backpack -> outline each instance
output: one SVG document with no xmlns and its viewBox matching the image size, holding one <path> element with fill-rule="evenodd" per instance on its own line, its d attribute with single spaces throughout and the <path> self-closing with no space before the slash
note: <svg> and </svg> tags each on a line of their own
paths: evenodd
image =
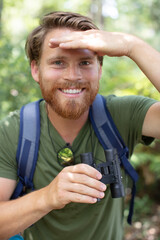
<svg viewBox="0 0 160 240">
<path fill-rule="evenodd" d="M 24 194 L 24 188 L 30 189 L 34 190 L 33 182 L 33 177 L 36 165 L 38 154 L 40 134 L 40 113 L 39 104 L 43 99 L 28 104 L 22 107 L 20 113 L 20 126 L 19 141 L 17 151 L 16 158 L 18 165 L 18 173 L 19 181 L 13 194 L 11 198 L 14 199 Z M 132 219 L 134 204 L 134 199 L 136 191 L 136 183 L 138 179 L 138 175 L 128 160 L 129 152 L 128 148 L 126 146 L 115 125 L 108 109 L 106 105 L 106 99 L 98 93 L 89 111 L 89 115 L 92 126 L 100 142 L 104 149 L 115 148 L 117 149 L 119 159 L 126 172 L 131 178 L 133 182 L 132 193 L 128 218 L 127 220 L 130 225 L 132 223 Z"/>
<path fill-rule="evenodd" d="M 23 240 L 23 237 L 20 235 L 18 234 L 8 239 L 9 240 Z"/>
</svg>

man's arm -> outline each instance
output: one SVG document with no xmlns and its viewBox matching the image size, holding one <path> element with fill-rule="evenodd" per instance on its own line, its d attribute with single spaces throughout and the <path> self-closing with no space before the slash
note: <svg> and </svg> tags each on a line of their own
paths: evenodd
<svg viewBox="0 0 160 240">
<path fill-rule="evenodd" d="M 0 218 L 0 238 L 1 240 L 5 240 L 14 235 L 20 232 L 21 232 L 28 227 L 42 216 L 46 213 L 43 207 L 43 195 L 42 193 L 38 191 L 32 194 L 29 194 L 24 197 L 21 197 L 15 200 L 9 200 L 16 186 L 16 181 L 14 180 L 4 178 L 0 178 L 0 213 L 1 211 Z"/>
<path fill-rule="evenodd" d="M 156 102 L 158 103 L 153 104 L 149 109 L 145 117 L 142 129 L 142 135 L 152 137 L 158 139 L 160 139 L 160 126 L 159 128 L 160 120 L 160 102 Z"/>
<path fill-rule="evenodd" d="M 118 57 L 122 56 L 126 56 L 132 59 L 139 67 L 157 89 L 159 92 L 160 90 L 160 53 L 153 48 L 148 44 L 139 38 L 135 36 L 129 34 L 116 32 L 109 32 L 97 30 L 90 30 L 86 31 L 77 32 L 79 31 L 74 31 L 67 36 L 60 38 L 56 38 L 50 39 L 49 46 L 53 48 L 58 46 L 64 49 L 69 49 L 86 48 L 91 50 L 95 52 L 100 56 L 107 55 L 113 57 L 118 56 Z"/>
<path fill-rule="evenodd" d="M 160 52 L 157 51 L 148 44 L 140 39 L 135 37 L 133 37 L 131 45 L 131 49 L 128 56 L 129 57 L 136 63 L 143 72 L 156 88 L 160 93 Z"/>
<path fill-rule="evenodd" d="M 16 186 L 16 180 L 13 180 L 5 178 L 0 177 L 0 201 L 5 201 L 7 198 L 7 200 L 10 199 L 11 196 Z M 7 192 L 6 190 L 7 188 Z"/>
<path fill-rule="evenodd" d="M 104 198 L 104 192 L 106 189 L 106 185 L 100 182 L 102 175 L 95 169 L 85 164 L 79 164 L 77 165 L 64 168 L 50 184 L 42 189 L 38 190 L 19 198 L 15 200 L 9 200 L 9 199 L 13 192 L 16 184 L 15 180 L 4 179 L 6 178 L 0 178 L 0 232 L 0 240 L 4 240 L 24 230 L 54 209 L 61 209 L 66 205 L 71 202 L 88 203 L 92 204 L 96 202 L 98 198 Z"/>
<path fill-rule="evenodd" d="M 118 57 L 122 56 L 126 56 L 132 59 L 138 66 L 148 78 L 157 89 L 160 92 L 160 53 L 153 48 L 148 44 L 139 38 L 135 36 L 129 34 L 114 32 L 108 32 L 97 30 L 90 30 L 78 32 L 74 31 L 67 36 L 60 38 L 56 38 L 50 39 L 49 44 L 50 47 L 53 48 L 58 46 L 64 49 L 68 49 L 85 48 L 89 49 L 97 53 L 97 55 L 102 56 L 107 55 L 111 57 L 118 56 Z M 159 126 L 160 118 L 160 103 L 155 103 L 157 104 L 152 105 L 148 111 L 145 118 L 142 130 L 142 134 L 145 136 L 148 136 L 160 139 L 160 130 Z"/>
</svg>

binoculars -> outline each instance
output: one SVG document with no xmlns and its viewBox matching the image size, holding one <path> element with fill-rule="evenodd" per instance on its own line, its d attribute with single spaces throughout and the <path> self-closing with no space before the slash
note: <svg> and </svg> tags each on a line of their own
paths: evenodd
<svg viewBox="0 0 160 240">
<path fill-rule="evenodd" d="M 93 157 L 91 152 L 80 154 L 81 162 L 89 165 L 93 167 L 99 171 L 102 175 L 102 179 L 100 181 L 104 183 L 105 184 L 110 184 L 110 189 L 112 198 L 120 198 L 125 196 L 123 182 L 122 184 L 122 179 L 120 167 L 120 163 L 116 149 L 108 149 L 104 151 L 105 153 L 106 162 L 101 163 L 97 164 L 94 163 Z"/>
</svg>

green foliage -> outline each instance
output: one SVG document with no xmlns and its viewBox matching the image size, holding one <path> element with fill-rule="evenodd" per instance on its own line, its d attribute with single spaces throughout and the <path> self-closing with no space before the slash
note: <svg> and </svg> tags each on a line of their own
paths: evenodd
<svg viewBox="0 0 160 240">
<path fill-rule="evenodd" d="M 39 86 L 33 80 L 30 73 L 30 68 L 24 52 L 25 41 L 26 37 L 31 30 L 39 24 L 39 17 L 49 12 L 61 10 L 68 11 L 74 11 L 88 16 L 92 16 L 97 20 L 97 25 L 102 26 L 98 21 L 102 19 L 103 28 L 108 31 L 121 31 L 134 34 L 149 42 L 152 46 L 160 50 L 160 46 L 159 42 L 160 36 L 160 0 L 154 0 L 143 1 L 137 0 L 122 0 L 108 1 L 107 9 L 114 3 L 111 9 L 110 14 L 117 10 L 117 16 L 113 17 L 103 11 L 105 8 L 99 9 L 98 1 L 92 0 L 61 0 L 57 1 L 45 0 L 3 0 L 3 10 L 1 6 L 2 20 L 0 17 L 0 108 L 0 120 L 11 111 L 18 109 L 24 104 L 28 102 L 33 101 L 41 97 Z M 126 57 L 116 58 L 105 57 L 103 68 L 103 73 L 100 85 L 100 93 L 105 94 L 128 95 L 132 94 L 148 96 L 159 100 L 159 94 L 156 90 L 138 68 L 135 63 Z M 160 178 L 160 158 L 159 160 L 160 145 L 157 140 L 149 147 L 145 147 L 141 145 L 137 146 L 131 160 L 138 171 L 140 175 L 140 180 L 138 183 L 138 198 L 136 198 L 135 206 L 136 218 L 138 221 L 143 208 L 143 213 L 149 214 L 151 205 L 151 201 L 147 194 L 149 193 L 155 201 L 160 201 L 159 191 L 158 193 Z M 96 17 L 101 10 L 104 14 L 103 18 Z M 105 1 L 102 1 L 102 8 Z M 150 179 L 151 183 L 146 182 Z M 127 209 L 124 213 L 128 214 Z"/>
<path fill-rule="evenodd" d="M 42 0 L 18 0 L 14 1 L 8 0 L 4 0 L 2 12 L 2 32 L 3 34 L 0 40 L 0 97 L 1 103 L 0 110 L 0 118 L 7 114 L 6 113 L 19 107 L 26 102 L 33 100 L 41 96 L 37 84 L 32 80 L 29 67 L 28 62 L 25 56 L 24 48 L 26 36 L 34 27 L 38 25 L 39 17 L 48 12 L 60 10 L 69 11 L 75 11 L 89 16 L 99 14 L 98 6 L 100 7 L 98 1 L 92 0 L 88 1 L 66 0 L 53 1 L 49 0 L 44 1 Z M 157 27 L 159 6 L 159 0 L 150 0 L 147 2 L 143 2 L 138 0 L 134 1 L 129 0 L 126 5 L 126 0 L 117 0 L 114 5 L 113 11 L 115 9 L 118 13 L 117 17 L 112 18 L 104 12 L 104 29 L 112 31 L 125 31 L 134 33 L 151 41 L 153 46 L 159 46 L 159 41 L 160 31 L 157 31 Z M 124 57 L 120 58 L 115 58 L 105 57 L 103 72 L 100 88 L 100 92 L 105 95 L 110 94 L 122 95 L 135 94 L 143 95 L 159 99 L 159 94 L 137 67 L 130 59 Z M 102 8 L 105 1 L 102 1 Z"/>
<path fill-rule="evenodd" d="M 160 216 L 159 206 L 155 205 L 153 201 L 151 201 L 150 197 L 146 195 L 147 196 L 141 197 L 143 198 L 137 197 L 136 196 L 134 211 L 133 222 L 132 226 L 129 226 L 129 225 L 125 223 L 125 240 L 148 240 L 152 239 L 155 240 L 159 240 L 159 232 L 160 234 L 159 228 L 160 224 L 160 220 L 159 216 Z M 126 217 L 128 213 L 126 209 Z"/>
<path fill-rule="evenodd" d="M 45 0 L 47 1 L 43 1 L 41 8 L 38 14 L 41 15 L 43 15 L 49 12 L 56 11 L 67 11 L 78 12 L 82 14 L 87 14 L 90 5 L 90 1 L 82 0 L 81 1 L 77 0 L 69 0 L 63 1 L 65 0 L 54 1 L 54 2 L 50 0 Z"/>
<path fill-rule="evenodd" d="M 103 71 L 102 78 L 100 84 L 100 93 L 106 95 L 110 94 L 121 95 L 142 95 L 150 97 L 158 100 L 159 98 L 159 93 L 143 74 L 136 66 L 134 62 L 129 59 L 125 57 L 117 58 L 113 58 L 107 57 L 105 56 L 103 67 Z"/>
<path fill-rule="evenodd" d="M 136 197 L 135 200 L 134 212 L 133 219 L 134 223 L 136 221 L 139 221 L 139 219 L 147 215 L 150 215 L 151 213 L 151 209 L 153 202 L 148 195 L 146 195 L 142 197 Z M 127 217 L 129 213 L 129 201 L 128 204 L 126 206 L 125 212 L 125 216 Z M 142 210 L 143 208 L 143 212 Z"/>
<path fill-rule="evenodd" d="M 25 39 L 28 34 L 34 27 L 38 25 L 39 17 L 48 12 L 60 10 L 71 11 L 75 11 L 89 16 L 93 15 L 93 8 L 95 16 L 99 12 L 96 5 L 98 1 L 59 0 L 60 1 L 42 0 L 14 0 L 4 0 L 2 12 L 2 30 L 3 35 L 0 39 L 0 99 L 1 103 L 0 108 L 0 118 L 4 117 L 8 112 L 21 107 L 24 103 L 35 100 L 41 96 L 38 85 L 33 80 L 30 73 L 30 68 L 24 52 Z M 113 18 L 109 17 L 105 12 L 104 21 L 104 29 L 112 31 L 127 31 L 138 35 L 148 40 L 153 46 L 157 46 L 159 49 L 159 42 L 160 32 L 157 27 L 159 14 L 158 13 L 160 4 L 158 0 L 151 0 L 144 2 L 137 0 L 133 1 L 117 0 L 112 10 L 116 10 L 118 13 L 117 17 Z M 125 57 L 117 58 L 105 57 L 103 68 L 103 73 L 100 85 L 100 93 L 105 94 L 127 95 L 134 94 L 143 95 L 159 99 L 159 94 L 156 90 L 141 72 L 133 61 Z M 150 158 L 152 169 L 158 169 L 158 161 L 153 153 Z M 145 156 L 140 145 L 140 150 L 136 154 L 138 162 L 142 163 L 142 160 Z M 149 155 L 147 151 L 148 158 L 151 150 L 149 147 Z"/>
<path fill-rule="evenodd" d="M 134 62 L 133 64 L 130 60 L 130 63 L 128 63 L 128 59 L 124 58 L 115 58 L 105 57 L 103 68 L 103 72 L 101 81 L 100 92 L 103 94 L 112 94 L 112 93 L 116 94 L 121 95 L 121 91 L 126 91 L 126 95 L 127 93 L 129 94 L 132 88 L 133 89 L 134 88 L 133 92 L 134 91 L 135 91 L 134 83 L 135 79 L 135 75 L 130 73 L 134 71 Z"/>
<path fill-rule="evenodd" d="M 145 215 L 150 215 L 151 211 L 152 203 L 153 203 L 148 195 L 145 195 L 145 196 L 141 198 L 137 197 L 135 200 L 135 210 L 134 210 L 136 215 L 137 215 L 136 213 L 138 213 L 138 217 L 143 217 Z M 138 220 L 140 219 L 135 219 Z M 142 210 L 143 208 L 143 212 Z"/>
<path fill-rule="evenodd" d="M 158 0 L 153 0 L 152 4 L 151 11 L 150 10 L 151 17 L 154 21 L 153 22 L 154 27 L 159 31 L 160 31 L 160 23 L 159 25 L 160 19 L 160 1 Z"/>
<path fill-rule="evenodd" d="M 9 111 L 12 111 L 18 108 L 27 102 L 35 99 L 40 96 L 39 89 L 31 78 L 30 70 L 27 59 L 25 57 L 24 50 L 24 46 L 23 41 L 16 46 L 11 43 L 7 37 L 0 40 L 0 49 L 1 47 L 0 56 L 0 97 L 1 104 L 0 107 L 0 118 L 4 117 Z"/>
</svg>

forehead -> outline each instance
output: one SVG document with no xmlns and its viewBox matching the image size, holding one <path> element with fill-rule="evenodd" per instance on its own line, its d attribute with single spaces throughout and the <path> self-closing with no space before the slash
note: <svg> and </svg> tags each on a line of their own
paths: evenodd
<svg viewBox="0 0 160 240">
<path fill-rule="evenodd" d="M 46 41 L 48 39 L 49 40 L 51 38 L 56 38 L 63 37 L 64 35 L 64 37 L 72 33 L 73 32 L 75 31 L 72 29 L 67 28 L 63 27 L 61 28 L 56 28 L 52 29 L 48 32 L 46 36 Z"/>
<path fill-rule="evenodd" d="M 47 34 L 44 41 L 42 49 L 42 58 L 45 54 L 46 57 L 52 55 L 57 55 L 57 58 L 59 54 L 62 55 L 60 54 L 71 55 L 69 54 L 76 56 L 74 55 L 83 56 L 93 57 L 97 54 L 96 53 L 90 50 L 86 49 L 71 49 L 65 50 L 58 47 L 52 48 L 50 48 L 48 44 L 49 44 L 49 40 L 52 38 L 61 38 L 65 37 L 74 31 L 75 30 L 64 28 L 56 28 L 58 29 L 54 29 L 47 33 Z"/>
</svg>

